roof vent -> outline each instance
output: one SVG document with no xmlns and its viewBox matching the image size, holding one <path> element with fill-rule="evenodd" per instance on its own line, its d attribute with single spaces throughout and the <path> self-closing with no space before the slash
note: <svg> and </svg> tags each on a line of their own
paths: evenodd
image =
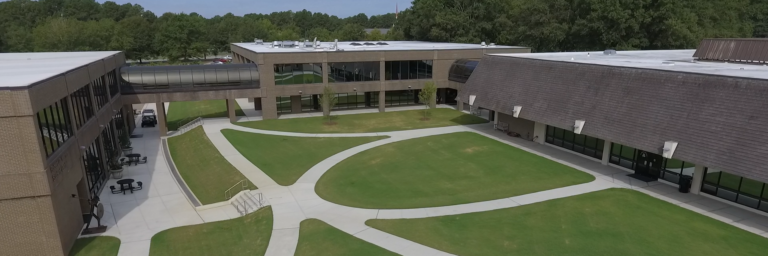
<svg viewBox="0 0 768 256">
<path fill-rule="evenodd" d="M 615 55 L 617 54 L 616 50 L 612 49 L 607 49 L 603 51 L 604 55 Z"/>
<path fill-rule="evenodd" d="M 368 42 L 364 42 L 366 43 L 362 43 L 367 46 L 373 46 L 377 44 L 369 42 Z"/>
<path fill-rule="evenodd" d="M 264 43 L 265 42 L 261 39 L 255 38 L 254 41 L 256 45 L 263 45 Z"/>
<path fill-rule="evenodd" d="M 278 41 L 273 41 L 272 46 L 273 48 L 280 47 L 280 42 Z"/>
<path fill-rule="evenodd" d="M 485 41 L 481 42 L 480 46 L 482 47 L 486 47 L 486 43 L 484 42 Z"/>
<path fill-rule="evenodd" d="M 674 62 L 670 61 L 664 61 L 663 60 L 662 65 L 670 66 L 674 66 L 675 64 Z"/>
<path fill-rule="evenodd" d="M 300 47 L 299 42 L 300 41 L 294 41 L 294 45 L 293 46 L 297 48 L 299 48 Z"/>
<path fill-rule="evenodd" d="M 490 43 L 489 47 L 496 47 L 496 44 L 494 43 Z"/>
<path fill-rule="evenodd" d="M 388 45 L 388 43 L 382 42 L 379 42 L 375 44 L 379 45 Z"/>
<path fill-rule="evenodd" d="M 362 44 L 355 42 L 351 43 L 350 44 L 350 45 L 357 46 L 361 46 Z"/>
</svg>

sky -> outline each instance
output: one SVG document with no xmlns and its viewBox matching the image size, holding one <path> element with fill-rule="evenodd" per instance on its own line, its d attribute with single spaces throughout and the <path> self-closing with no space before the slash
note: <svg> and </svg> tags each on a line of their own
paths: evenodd
<svg viewBox="0 0 768 256">
<path fill-rule="evenodd" d="M 269 13 L 277 11 L 298 11 L 306 9 L 312 12 L 320 12 L 335 15 L 341 18 L 352 16 L 362 12 L 369 16 L 395 12 L 396 5 L 402 10 L 411 6 L 411 0 L 152 0 L 110 0 L 119 4 L 129 3 L 138 4 L 159 16 L 166 12 L 183 12 L 187 13 L 196 12 L 201 15 L 208 18 L 218 15 L 223 15 L 229 12 L 239 16 L 249 13 Z M 106 0 L 97 0 L 98 2 L 102 3 Z"/>
</svg>

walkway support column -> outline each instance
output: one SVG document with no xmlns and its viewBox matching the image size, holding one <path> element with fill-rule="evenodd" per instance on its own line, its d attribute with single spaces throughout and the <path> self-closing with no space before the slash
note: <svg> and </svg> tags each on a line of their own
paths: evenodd
<svg viewBox="0 0 768 256">
<path fill-rule="evenodd" d="M 464 103 L 463 100 L 459 98 L 458 100 L 457 98 L 456 110 L 461 111 L 465 110 L 464 109 L 464 105 L 463 107 Z"/>
<path fill-rule="evenodd" d="M 236 112 L 236 105 L 234 104 L 237 104 L 235 99 L 226 99 L 227 111 L 227 113 L 231 123 L 235 123 L 237 121 Z"/>
<path fill-rule="evenodd" d="M 690 190 L 690 193 L 695 194 L 699 194 L 700 192 L 703 181 L 705 174 L 705 167 L 701 165 L 696 165 L 694 170 L 692 182 Z"/>
<path fill-rule="evenodd" d="M 156 107 L 157 123 L 159 130 L 160 136 L 167 136 L 168 130 L 167 131 L 166 118 L 166 114 L 164 102 L 160 101 L 156 103 Z"/>
<path fill-rule="evenodd" d="M 609 163 L 610 158 L 611 146 L 612 142 L 605 139 L 603 147 L 603 152 L 601 160 L 601 163 L 604 165 L 608 165 Z"/>
</svg>

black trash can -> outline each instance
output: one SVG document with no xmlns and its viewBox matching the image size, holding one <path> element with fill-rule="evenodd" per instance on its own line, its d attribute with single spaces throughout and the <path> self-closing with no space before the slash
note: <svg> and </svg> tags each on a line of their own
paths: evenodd
<svg viewBox="0 0 768 256">
<path fill-rule="evenodd" d="M 692 180 L 692 176 L 686 175 L 681 175 L 679 181 L 679 192 L 684 193 L 689 193 Z"/>
</svg>

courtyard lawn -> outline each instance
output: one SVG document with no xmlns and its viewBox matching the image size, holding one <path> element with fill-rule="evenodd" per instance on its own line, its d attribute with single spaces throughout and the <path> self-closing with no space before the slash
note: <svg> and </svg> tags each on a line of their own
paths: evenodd
<svg viewBox="0 0 768 256">
<path fill-rule="evenodd" d="M 225 200 L 223 192 L 238 182 L 247 178 L 226 160 L 208 138 L 204 132 L 203 127 L 198 127 L 184 134 L 168 138 L 168 144 L 171 155 L 179 173 L 191 190 L 202 204 L 209 204 L 219 202 Z M 251 183 L 251 189 L 256 189 Z"/>
<path fill-rule="evenodd" d="M 173 255 L 188 256 L 199 255 L 203 256 L 214 255 L 241 256 L 250 255 L 264 255 L 266 251 L 272 232 L 273 220 L 271 207 L 267 206 L 243 217 L 228 220 L 174 228 L 163 231 L 153 236 L 151 240 L 150 255 L 159 256 Z"/>
<path fill-rule="evenodd" d="M 75 241 L 75 243 L 69 253 L 70 256 L 117 256 L 121 242 L 119 238 L 107 236 L 98 236 L 96 237 L 80 238 Z"/>
<path fill-rule="evenodd" d="M 380 220 L 368 220 L 366 224 L 377 229 L 453 254 L 463 255 L 678 255 L 764 255 L 768 250 L 768 239 L 748 232 L 711 218 L 635 191 L 624 189 L 611 189 L 516 207 L 485 212 L 418 219 Z"/>
<path fill-rule="evenodd" d="M 295 256 L 326 255 L 347 255 L 352 256 L 363 255 L 367 256 L 390 255 L 399 255 L 397 254 L 355 237 L 323 222 L 323 221 L 315 219 L 308 219 L 301 222 L 299 240 Z"/>
<path fill-rule="evenodd" d="M 166 123 L 169 131 L 176 130 L 181 126 L 193 120 L 198 117 L 208 118 L 221 117 L 227 117 L 227 111 L 226 100 L 205 100 L 203 101 L 187 101 L 171 102 L 169 105 Z M 238 103 L 235 104 L 236 110 L 236 116 L 245 116 Z"/>
<path fill-rule="evenodd" d="M 478 134 L 469 132 L 460 132 L 449 134 L 430 136 L 387 144 L 360 153 L 344 160 L 332 168 L 320 178 L 315 189 L 319 196 L 329 201 L 347 206 L 376 209 L 420 208 L 461 204 L 504 198 L 594 181 L 594 176 Z"/>
<path fill-rule="evenodd" d="M 307 171 L 313 166 L 323 160 L 337 153 L 353 147 L 386 138 L 388 136 L 364 137 L 334 137 L 330 138 L 316 137 L 294 137 L 259 134 L 226 129 L 221 131 L 231 144 L 246 158 L 279 184 L 285 186 L 292 185 Z"/>
<path fill-rule="evenodd" d="M 349 133 L 382 132 L 440 127 L 460 125 L 487 123 L 488 121 L 479 117 L 451 109 L 440 108 L 431 110 L 430 120 L 422 122 L 423 110 L 399 111 L 380 113 L 356 114 L 332 116 L 336 125 L 325 125 L 326 119 L 322 117 L 316 117 L 270 120 L 237 123 L 237 125 L 258 129 L 305 133 Z"/>
</svg>

